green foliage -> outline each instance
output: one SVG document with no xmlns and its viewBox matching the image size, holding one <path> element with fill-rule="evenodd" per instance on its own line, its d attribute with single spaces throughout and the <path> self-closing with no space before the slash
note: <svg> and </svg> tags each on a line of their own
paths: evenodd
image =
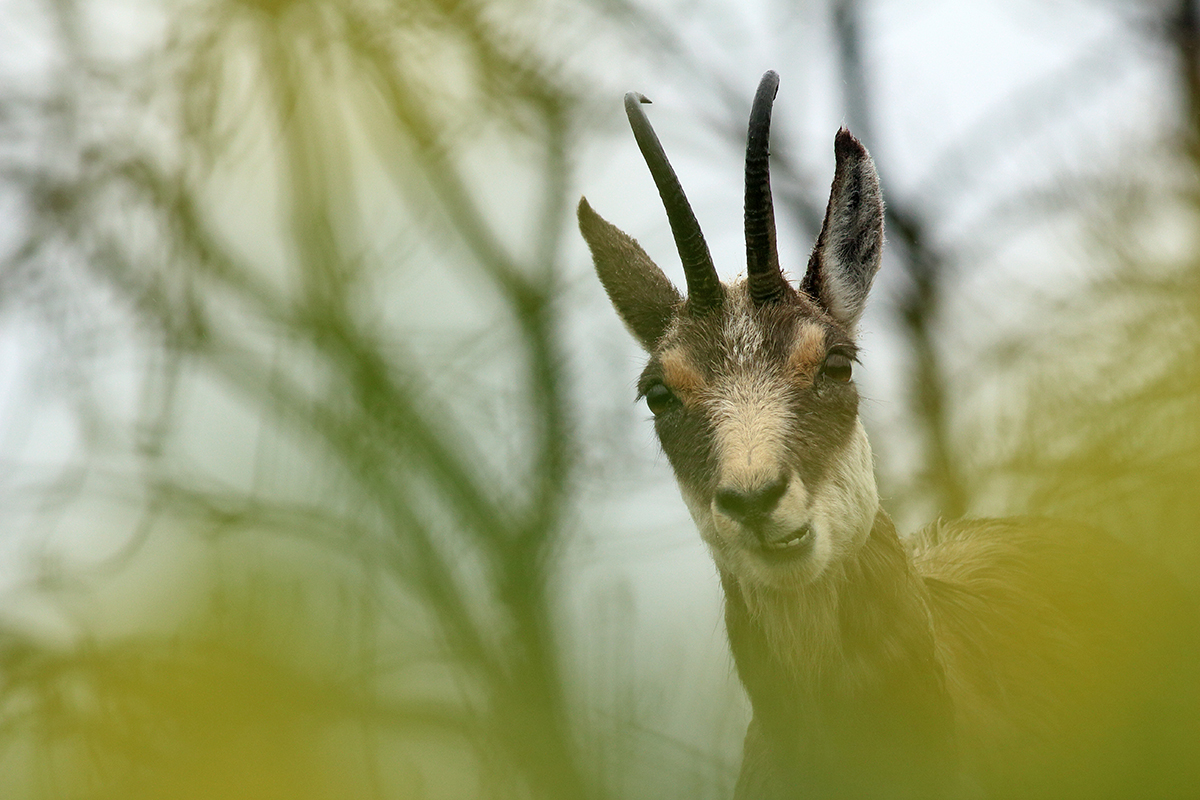
<svg viewBox="0 0 1200 800">
<path fill-rule="evenodd" d="M 166 17 L 167 45 L 132 66 L 101 65 L 69 4 L 44 9 L 61 27 L 77 72 L 47 90 L 51 116 L 29 118 L 52 129 L 69 171 L 35 150 L 16 177 L 31 219 L 6 268 L 57 304 L 83 303 L 135 335 L 117 343 L 125 360 L 115 395 L 136 398 L 122 407 L 99 383 L 114 354 L 57 352 L 84 387 L 78 400 L 101 434 L 81 444 L 84 483 L 103 479 L 142 522 L 118 561 L 122 571 L 141 571 L 140 602 L 118 609 L 104 581 L 90 575 L 102 628 L 123 614 L 130 634 L 78 631 L 57 651 L 14 629 L 7 637 L 4 662 L 5 796 L 102 797 L 591 796 L 596 790 L 581 777 L 554 629 L 551 557 L 561 537 L 574 434 L 567 424 L 561 346 L 551 305 L 558 281 L 567 174 L 565 139 L 571 97 L 550 77 L 556 73 L 509 34 L 523 13 L 467 3 L 213 2 L 184 7 Z M 512 203 L 528 205 L 530 252 L 515 251 L 498 231 L 520 215 L 480 205 L 464 153 L 498 146 L 531 187 Z M 145 602 L 172 589 L 144 573 L 157 571 L 148 543 L 192 537 L 208 544 L 176 573 L 211 565 L 166 633 L 144 633 Z M 89 91 L 142 115 L 136 124 L 95 118 Z M 520 410 L 510 431 L 491 433 L 486 416 L 514 402 Z M 88 332 L 76 320 L 61 317 L 53 327 L 64 342 Z M 80 509 L 93 502 L 91 486 L 62 507 Z M 499 344 L 500 359 L 479 344 L 484 336 Z M 481 454 L 502 444 L 509 454 L 499 459 Z"/>
<path fill-rule="evenodd" d="M 24 529 L 43 550 L 26 592 L 0 605 L 0 796 L 7 798 L 455 798 L 720 797 L 729 793 L 737 748 L 703 750 L 636 727 L 624 711 L 696 693 L 679 664 L 656 686 L 620 686 L 636 604 L 623 601 L 605 622 L 620 632 L 617 651 L 600 653 L 604 632 L 564 630 L 562 556 L 573 528 L 582 446 L 568 375 L 564 241 L 574 235 L 572 170 L 587 139 L 580 99 L 594 88 L 562 66 L 573 43 L 594 35 L 567 4 L 574 27 L 555 28 L 546 6 L 505 0 L 208 0 L 153 5 L 138 42 L 105 39 L 107 3 L 59 0 L 29 5 L 53 52 L 0 90 L 0 200 L 10 221 L 0 242 L 0 322 L 20 353 L 22 382 L 5 402 L 0 520 L 13 539 Z M 1186 582 L 1200 583 L 1200 371 L 1195 188 L 1182 177 L 1172 192 L 1080 189 L 1094 204 L 1090 258 L 1108 268 L 1077 299 L 1045 309 L 1044 322 L 961 380 L 939 349 L 954 253 L 938 247 L 937 217 L 889 195 L 889 236 L 908 283 L 894 302 L 904 350 L 913 357 L 911 428 L 925 432 L 914 483 L 886 491 L 888 504 L 972 509 L 1001 495 L 1006 508 L 1092 519 L 1169 562 Z M 675 20 L 618 1 L 594 3 L 634 41 L 707 86 L 696 102 L 727 104 L 694 116 L 737 131 L 727 156 L 736 163 L 744 146 L 742 88 L 723 83 L 674 29 Z M 804 175 L 782 125 L 776 143 L 777 204 L 795 228 L 819 217 Z M 586 708 L 572 687 L 567 643 L 575 636 L 611 666 L 612 708 Z M 836 28 L 853 117 L 870 111 L 854 3 L 838 2 Z M 952 389 L 982 375 L 1003 382 L 1002 401 L 971 413 L 989 436 L 952 436 Z M 1148 257 L 1162 214 L 1183 220 L 1185 256 Z M 1194 146 L 1167 143 L 1176 175 L 1194 175 Z M 715 636 L 715 620 L 701 620 L 698 635 Z"/>
</svg>

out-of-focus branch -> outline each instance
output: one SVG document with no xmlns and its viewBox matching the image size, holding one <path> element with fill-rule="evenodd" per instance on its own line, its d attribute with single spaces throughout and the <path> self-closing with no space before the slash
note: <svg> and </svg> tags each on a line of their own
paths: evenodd
<svg viewBox="0 0 1200 800">
<path fill-rule="evenodd" d="M 310 453 L 329 455 L 329 479 L 350 486 L 341 490 L 350 512 L 340 538 L 335 524 L 297 525 L 295 531 L 368 566 L 423 603 L 452 672 L 468 678 L 456 712 L 482 762 L 496 761 L 536 798 L 587 798 L 596 792 L 578 770 L 580 738 L 569 713 L 552 610 L 554 602 L 553 570 L 576 447 L 568 409 L 562 338 L 555 307 L 566 215 L 572 100 L 526 46 L 504 41 L 484 3 L 416 4 L 410 16 L 366 3 L 233 3 L 215 0 L 188 13 L 189 32 L 170 38 L 184 84 L 155 86 L 157 92 L 204 85 L 200 99 L 185 98 L 178 126 L 186 164 L 175 172 L 133 149 L 96 147 L 82 174 L 53 184 L 65 202 L 35 202 L 29 236 L 7 261 L 31 272 L 44 268 L 50 241 L 79 256 L 92 276 L 167 350 L 176 377 L 182 364 L 264 412 L 264 422 Z M 381 150 L 402 202 L 412 205 L 421 219 L 431 209 L 469 257 L 443 266 L 474 273 L 498 298 L 519 338 L 512 360 L 531 448 L 521 474 L 491 475 L 468 427 L 418 393 L 422 375 L 401 347 L 370 334 L 348 291 L 359 270 L 335 201 L 355 190 L 337 138 L 319 117 L 342 109 L 320 105 L 331 80 L 351 68 L 396 123 L 383 133 L 404 146 Z M 389 28 L 417 20 L 455 38 L 475 61 L 486 94 L 543 153 L 531 265 L 507 250 L 456 157 L 455 136 L 423 99 L 425 74 L 415 79 Z M 284 172 L 280 194 L 290 274 L 282 289 L 251 260 L 237 255 L 212 227 L 188 168 L 211 175 L 230 139 L 219 127 L 231 113 L 247 114 L 246 96 L 274 134 Z M 196 508 L 230 529 L 275 530 L 298 514 L 252 486 L 224 500 L 171 480 L 170 403 L 162 403 L 152 423 L 143 486 L 158 512 L 181 520 Z M 157 226 L 166 250 L 156 263 L 130 250 L 104 201 L 114 194 Z M 361 718 L 421 727 L 422 712 L 374 702 L 365 690 Z M 10 168 L 5 176 L 35 198 L 48 166 L 38 162 L 27 177 Z M 414 165 L 425 181 L 419 193 L 398 174 Z M 411 164 L 388 162 L 400 150 L 416 155 Z M 241 81 L 253 88 L 231 99 Z M 488 790 L 503 795 L 508 778 Z M 367 680 L 381 678 L 369 662 Z M 78 10 L 62 4 L 69 22 Z"/>
<path fill-rule="evenodd" d="M 903 197 L 890 194 L 886 208 L 886 223 L 894 239 L 903 242 L 899 262 L 905 273 L 904 287 L 896 308 L 907 347 L 913 356 L 914 368 L 909 377 L 909 395 L 913 418 L 922 433 L 923 461 L 915 490 L 921 494 L 928 494 L 935 508 L 946 517 L 959 517 L 967 511 L 969 501 L 962 470 L 951 444 L 945 367 L 938 349 L 938 319 L 946 260 L 936 251 L 918 209 L 910 208 Z M 843 98 L 848 122 L 869 144 L 872 130 L 870 91 L 864 59 L 859 0 L 837 0 L 833 6 L 834 27 L 844 89 Z"/>
<path fill-rule="evenodd" d="M 1200 162 L 1200 2 L 1196 0 L 1178 0 L 1178 5 L 1169 10 L 1162 27 L 1165 37 L 1176 53 L 1180 83 L 1184 97 L 1186 126 L 1188 133 L 1188 145 L 1192 153 L 1192 159 Z"/>
</svg>

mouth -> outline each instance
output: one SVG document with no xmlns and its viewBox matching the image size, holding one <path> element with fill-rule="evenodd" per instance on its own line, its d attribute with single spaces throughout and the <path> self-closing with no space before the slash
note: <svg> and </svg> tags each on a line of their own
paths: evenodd
<svg viewBox="0 0 1200 800">
<path fill-rule="evenodd" d="M 815 537 L 811 527 L 806 524 L 799 528 L 782 536 L 771 539 L 761 538 L 759 544 L 758 550 L 766 560 L 775 563 L 786 563 L 798 560 L 808 555 L 813 548 Z"/>
</svg>

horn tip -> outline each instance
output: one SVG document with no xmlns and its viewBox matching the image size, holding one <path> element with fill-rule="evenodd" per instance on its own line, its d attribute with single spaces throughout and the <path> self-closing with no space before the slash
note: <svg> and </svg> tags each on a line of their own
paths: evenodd
<svg viewBox="0 0 1200 800">
<path fill-rule="evenodd" d="M 772 99 L 777 92 L 780 79 L 778 73 L 773 70 L 769 70 L 765 72 L 760 80 L 759 88 L 759 92 L 770 91 Z"/>
</svg>

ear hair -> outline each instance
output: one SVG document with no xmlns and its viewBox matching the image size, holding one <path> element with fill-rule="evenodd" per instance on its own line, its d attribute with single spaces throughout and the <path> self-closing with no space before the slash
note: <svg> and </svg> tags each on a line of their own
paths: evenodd
<svg viewBox="0 0 1200 800">
<path fill-rule="evenodd" d="M 867 295 L 881 263 L 884 209 L 876 170 L 866 148 L 843 127 L 835 138 L 836 168 L 825 218 L 800 288 L 850 331 L 855 328 L 864 308 Z"/>
<path fill-rule="evenodd" d="M 645 350 L 651 351 L 664 333 L 682 301 L 681 295 L 635 240 L 602 218 L 590 207 L 585 198 L 581 198 L 577 212 L 580 229 L 591 250 L 597 274 L 617 312 L 630 331 Z"/>
</svg>

